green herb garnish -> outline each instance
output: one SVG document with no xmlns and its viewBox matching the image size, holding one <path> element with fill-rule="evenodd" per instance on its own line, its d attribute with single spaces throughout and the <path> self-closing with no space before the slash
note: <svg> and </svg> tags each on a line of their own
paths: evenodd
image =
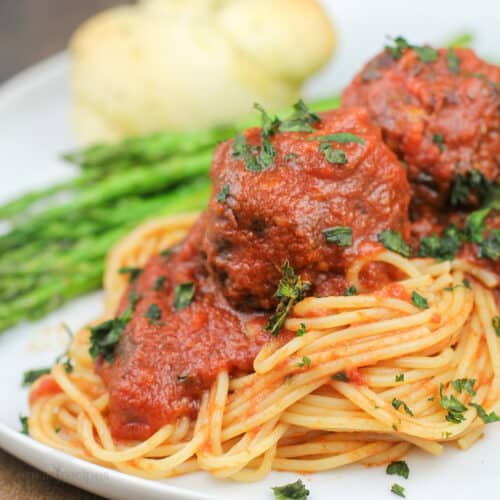
<svg viewBox="0 0 500 500">
<path fill-rule="evenodd" d="M 498 422 L 500 421 L 500 416 L 498 415 L 493 411 L 489 414 L 484 410 L 481 405 L 474 403 L 470 403 L 469 407 L 470 406 L 475 408 L 478 416 L 485 424 L 491 423 Z"/>
<path fill-rule="evenodd" d="M 310 285 L 307 283 L 303 283 L 301 277 L 296 275 L 294 270 L 286 259 L 281 269 L 282 277 L 278 285 L 277 290 L 274 296 L 279 299 L 279 303 L 276 308 L 275 312 L 270 317 L 265 327 L 265 331 L 270 331 L 273 336 L 276 336 L 284 325 L 285 321 L 293 306 L 304 297 Z"/>
<path fill-rule="evenodd" d="M 162 289 L 164 285 L 166 279 L 165 276 L 160 276 L 156 278 L 153 289 L 156 291 L 158 291 Z"/>
<path fill-rule="evenodd" d="M 272 487 L 273 493 L 274 491 L 275 500 L 306 500 L 310 492 L 306 488 L 303 482 L 300 479 L 295 482 L 282 486 L 276 487 Z"/>
<path fill-rule="evenodd" d="M 426 299 L 415 291 L 412 291 L 412 303 L 416 306 L 421 309 L 425 309 L 429 308 L 429 305 L 427 299 Z"/>
<path fill-rule="evenodd" d="M 20 432 L 25 435 L 29 436 L 29 421 L 27 416 L 19 415 L 19 419 L 21 426 L 21 430 Z"/>
<path fill-rule="evenodd" d="M 302 360 L 296 364 L 296 366 L 301 368 L 305 367 L 309 368 L 311 365 L 311 360 L 309 357 L 305 356 L 303 356 Z"/>
<path fill-rule="evenodd" d="M 342 133 L 337 133 L 320 136 L 310 138 L 322 142 L 335 142 L 344 144 L 349 143 L 357 143 L 363 145 L 365 144 L 365 140 L 361 137 L 351 133 L 347 132 L 340 132 Z"/>
<path fill-rule="evenodd" d="M 413 412 L 412 411 L 405 402 L 396 398 L 394 398 L 391 403 L 393 407 L 397 410 L 399 410 L 400 407 L 403 407 L 404 411 L 410 416 L 414 416 Z"/>
<path fill-rule="evenodd" d="M 389 51 L 395 61 L 401 58 L 403 54 L 405 49 L 413 49 L 417 54 L 419 59 L 423 62 L 432 62 L 438 59 L 438 52 L 434 48 L 426 46 L 419 46 L 410 44 L 403 37 L 399 36 L 393 40 L 394 42 L 394 46 L 385 45 L 385 49 Z"/>
<path fill-rule="evenodd" d="M 224 185 L 221 191 L 217 194 L 216 199 L 218 201 L 221 203 L 224 203 L 227 198 L 229 194 L 229 188 L 230 190 L 229 184 L 224 184 Z"/>
<path fill-rule="evenodd" d="M 48 367 L 47 368 L 43 368 L 24 371 L 23 375 L 22 386 L 26 387 L 32 385 L 33 383 L 44 375 L 50 374 L 52 368 Z"/>
<path fill-rule="evenodd" d="M 418 253 L 419 257 L 431 257 L 440 260 L 452 260 L 455 256 L 465 238 L 464 233 L 455 225 L 453 224 L 444 229 L 442 237 L 435 235 L 421 238 Z"/>
<path fill-rule="evenodd" d="M 467 410 L 466 406 L 457 399 L 456 397 L 452 395 L 448 397 L 443 394 L 443 383 L 440 386 L 440 406 L 444 409 L 448 411 L 446 418 L 447 421 L 454 423 L 460 423 L 465 420 L 464 412 Z"/>
<path fill-rule="evenodd" d="M 478 169 L 470 169 L 465 175 L 459 173 L 454 176 L 450 192 L 450 203 L 453 207 L 466 205 L 474 195 L 481 208 L 487 208 L 500 209 L 500 187 L 495 182 L 489 181 Z"/>
<path fill-rule="evenodd" d="M 332 379 L 338 381 L 345 382 L 349 382 L 349 379 L 347 375 L 344 371 L 341 371 L 331 376 Z"/>
<path fill-rule="evenodd" d="M 500 337 L 500 316 L 496 316 L 492 318 L 492 325 L 495 331 L 496 335 Z"/>
<path fill-rule="evenodd" d="M 300 337 L 301 336 L 302 336 L 307 332 L 305 323 L 300 323 L 300 327 L 299 328 L 296 332 L 296 336 Z"/>
<path fill-rule="evenodd" d="M 328 162 L 334 164 L 345 164 L 348 162 L 347 157 L 344 151 L 340 149 L 334 149 L 331 144 L 325 143 L 321 143 L 319 148 Z"/>
<path fill-rule="evenodd" d="M 458 74 L 460 70 L 461 61 L 457 56 L 455 50 L 451 47 L 450 47 L 447 52 L 447 59 L 448 69 L 453 73 Z"/>
<path fill-rule="evenodd" d="M 392 486 L 390 491 L 396 495 L 401 497 L 405 498 L 405 488 L 400 485 L 396 483 L 395 482 Z"/>
<path fill-rule="evenodd" d="M 353 285 L 344 290 L 344 296 L 353 296 L 357 295 L 357 290 L 355 286 Z"/>
<path fill-rule="evenodd" d="M 469 394 L 473 396 L 477 393 L 474 390 L 474 386 L 477 380 L 473 379 L 461 378 L 463 379 L 458 379 L 451 381 L 452 385 L 457 392 L 461 394 L 463 390 Z"/>
<path fill-rule="evenodd" d="M 312 126 L 321 121 L 320 117 L 316 114 L 310 111 L 302 99 L 293 105 L 294 112 L 287 118 L 283 120 L 279 126 L 279 130 L 282 132 L 311 132 L 314 130 Z"/>
<path fill-rule="evenodd" d="M 390 229 L 382 232 L 378 234 L 378 241 L 382 243 L 384 247 L 397 253 L 407 258 L 411 256 L 411 248 L 403 239 L 400 233 L 394 230 Z"/>
<path fill-rule="evenodd" d="M 443 152 L 445 148 L 445 145 L 443 136 L 440 134 L 434 134 L 433 137 L 433 143 L 436 144 L 440 151 Z"/>
<path fill-rule="evenodd" d="M 387 466 L 386 470 L 386 474 L 391 475 L 398 475 L 405 478 L 406 479 L 408 479 L 409 475 L 409 468 L 406 462 L 401 460 L 402 461 L 396 461 L 392 462 Z"/>
<path fill-rule="evenodd" d="M 181 310 L 187 307 L 191 304 L 194 297 L 195 291 L 195 284 L 192 282 L 186 282 L 176 286 L 174 293 L 174 308 L 177 310 Z"/>
<path fill-rule="evenodd" d="M 485 237 L 481 243 L 480 242 L 478 256 L 481 258 L 488 258 L 492 260 L 497 261 L 500 257 L 500 229 L 490 229 L 488 234 L 486 238 Z"/>
<path fill-rule="evenodd" d="M 348 247 L 352 245 L 352 230 L 350 227 L 342 226 L 337 226 L 335 227 L 328 228 L 322 231 L 325 238 L 328 243 L 333 243 L 339 246 L 344 247 Z"/>
<path fill-rule="evenodd" d="M 158 305 L 154 304 L 151 304 L 144 315 L 144 317 L 148 319 L 150 323 L 153 323 L 158 322 L 161 318 L 161 311 Z"/>
<path fill-rule="evenodd" d="M 476 243 L 480 243 L 484 240 L 483 235 L 486 228 L 485 220 L 487 217 L 491 209 L 489 208 L 485 208 L 472 212 L 467 218 L 465 224 L 465 235 L 468 241 Z"/>
<path fill-rule="evenodd" d="M 105 321 L 94 327 L 90 327 L 90 341 L 91 345 L 89 349 L 89 353 L 93 359 L 102 356 L 107 362 L 113 362 L 115 348 L 132 316 L 133 311 L 140 298 L 132 290 L 129 295 L 129 306 L 121 315 L 116 318 Z"/>
<path fill-rule="evenodd" d="M 405 380 L 405 376 L 404 373 L 401 373 L 395 376 L 395 381 L 398 382 L 403 382 Z"/>
<path fill-rule="evenodd" d="M 141 273 L 142 272 L 142 268 L 136 267 L 122 267 L 117 271 L 121 274 L 128 274 L 129 276 L 129 282 L 131 283 L 135 282 Z"/>
</svg>

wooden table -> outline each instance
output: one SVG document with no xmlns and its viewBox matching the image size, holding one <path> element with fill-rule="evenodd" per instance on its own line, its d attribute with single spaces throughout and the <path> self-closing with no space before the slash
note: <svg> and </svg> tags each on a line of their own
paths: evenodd
<svg viewBox="0 0 500 500">
<path fill-rule="evenodd" d="M 128 2 L 124 0 L 0 0 L 0 83 L 21 70 L 43 59 L 64 49 L 71 34 L 80 23 L 94 13 L 116 4 Z M 58 481 L 28 466 L 0 450 L 0 500 L 95 500 L 99 498 Z"/>
</svg>

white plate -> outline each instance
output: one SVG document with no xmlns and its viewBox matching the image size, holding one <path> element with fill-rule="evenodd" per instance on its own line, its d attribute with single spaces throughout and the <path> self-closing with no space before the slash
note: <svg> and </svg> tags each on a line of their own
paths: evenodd
<svg viewBox="0 0 500 500">
<path fill-rule="evenodd" d="M 38 323 L 21 325 L 0 335 L 0 446 L 32 465 L 58 478 L 106 497 L 125 499 L 147 498 L 178 499 L 242 499 L 273 498 L 269 486 L 287 483 L 297 478 L 294 474 L 274 473 L 261 483 L 245 485 L 214 480 L 208 474 L 199 473 L 162 482 L 144 480 L 99 467 L 52 450 L 19 433 L 18 414 L 27 412 L 26 391 L 20 389 L 21 374 L 26 369 L 50 364 L 59 352 L 64 337 L 53 328 L 64 320 L 74 329 L 101 311 L 101 294 L 97 293 L 71 303 Z M 500 1 L 477 0 L 472 4 L 467 2 L 422 0 L 418 2 L 339 0 L 328 4 L 339 28 L 340 46 L 336 60 L 308 86 L 309 96 L 330 94 L 342 87 L 365 60 L 382 46 L 386 34 L 403 34 L 410 40 L 440 43 L 465 30 L 476 32 L 478 51 L 485 56 L 500 58 Z M 70 131 L 66 56 L 58 56 L 13 79 L 0 89 L 0 201 L 10 198 L 27 189 L 49 184 L 71 174 L 71 168 L 58 161 L 58 154 L 74 146 L 74 140 Z M 497 451 L 500 446 L 500 425 L 487 427 L 487 436 L 466 453 L 449 448 L 439 459 L 414 451 L 408 458 L 411 472 L 409 481 L 385 475 L 383 468 L 367 468 L 353 466 L 331 472 L 305 476 L 304 480 L 311 491 L 311 500 L 323 498 L 354 498 L 385 499 L 396 498 L 388 491 L 395 480 L 406 487 L 408 499 L 452 497 L 456 500 L 475 498 L 492 498 L 500 485 L 497 463 Z"/>
</svg>

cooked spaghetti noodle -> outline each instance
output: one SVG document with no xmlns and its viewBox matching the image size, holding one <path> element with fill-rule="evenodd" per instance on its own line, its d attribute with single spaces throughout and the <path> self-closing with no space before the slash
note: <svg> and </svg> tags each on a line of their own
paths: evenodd
<svg viewBox="0 0 500 500">
<path fill-rule="evenodd" d="M 263 347 L 254 362 L 254 373 L 233 378 L 221 371 L 211 389 L 203 393 L 197 418 L 182 417 L 165 426 L 140 443 L 113 440 L 107 421 L 109 396 L 89 354 L 89 331 L 85 328 L 75 336 L 69 354 L 75 368 L 68 374 L 60 363 L 54 366 L 50 375 L 58 389 L 34 397 L 28 425 L 33 438 L 75 456 L 142 477 L 158 479 L 202 469 L 217 477 L 245 481 L 257 481 L 273 470 L 317 472 L 357 462 L 368 465 L 387 463 L 403 456 L 414 446 L 438 456 L 448 441 L 465 450 L 483 435 L 484 424 L 470 403 L 480 404 L 487 412 L 500 409 L 500 341 L 491 322 L 499 314 L 494 290 L 498 285 L 498 276 L 462 260 L 440 262 L 430 259 L 407 259 L 387 250 L 356 261 L 348 271 L 348 279 L 358 287 L 359 295 L 307 298 L 297 304 L 284 326 L 288 331 L 306 330 L 283 345 L 273 341 Z M 120 267 L 143 265 L 149 257 L 182 240 L 196 217 L 190 215 L 153 221 L 137 229 L 110 253 L 105 280 L 107 317 L 112 316 L 128 283 L 117 271 Z M 376 291 L 364 294 L 359 276 L 364 265 L 377 260 L 397 268 L 405 278 Z M 440 386 L 443 398 L 452 394 L 467 407 L 459 423 L 446 420 L 447 412 L 440 405 Z M 458 379 L 475 379 L 475 395 L 454 391 L 451 382 Z M 421 310 L 410 299 L 413 290 L 426 299 L 429 307 Z M 39 393 L 43 378 L 33 386 L 32 395 Z M 394 405 L 394 401 L 404 402 L 405 407 Z"/>
</svg>

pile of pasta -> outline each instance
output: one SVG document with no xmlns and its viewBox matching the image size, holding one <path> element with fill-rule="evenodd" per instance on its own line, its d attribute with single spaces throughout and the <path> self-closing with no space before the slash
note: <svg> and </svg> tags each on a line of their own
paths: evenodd
<svg viewBox="0 0 500 500">
<path fill-rule="evenodd" d="M 389 263 L 404 272 L 405 278 L 374 293 L 363 293 L 357 276 L 369 260 L 355 262 L 347 277 L 360 291 L 359 295 L 308 298 L 297 304 L 285 325 L 288 330 L 306 332 L 281 346 L 271 341 L 255 358 L 253 373 L 235 378 L 221 372 L 213 386 L 203 394 L 197 420 L 182 419 L 165 426 L 143 442 L 117 442 L 112 437 L 106 419 L 108 395 L 88 353 L 89 335 L 87 328 L 76 334 L 69 353 L 75 368 L 68 374 L 60 363 L 54 366 L 51 374 L 62 392 L 35 400 L 29 419 L 31 436 L 55 448 L 93 462 L 147 478 L 164 478 L 202 469 L 219 478 L 231 478 L 238 481 L 257 481 L 273 470 L 312 472 L 328 470 L 356 462 L 368 465 L 383 464 L 403 457 L 413 446 L 439 456 L 446 441 L 466 450 L 483 435 L 484 427 L 474 403 L 488 412 L 500 409 L 500 341 L 491 322 L 499 314 L 494 290 L 498 285 L 498 276 L 462 260 L 440 262 L 429 259 L 407 259 L 386 250 L 369 259 Z M 140 227 L 119 244 L 109 256 L 105 281 L 107 314 L 111 316 L 127 282 L 117 271 L 120 267 L 144 265 L 148 257 L 182 240 L 198 214 L 156 220 Z M 466 407 L 462 421 L 454 422 L 440 403 L 444 399 L 454 398 Z M 415 291 L 427 300 L 429 308 L 419 308 L 405 297 Z M 474 379 L 474 391 L 458 391 L 453 380 Z"/>
</svg>

